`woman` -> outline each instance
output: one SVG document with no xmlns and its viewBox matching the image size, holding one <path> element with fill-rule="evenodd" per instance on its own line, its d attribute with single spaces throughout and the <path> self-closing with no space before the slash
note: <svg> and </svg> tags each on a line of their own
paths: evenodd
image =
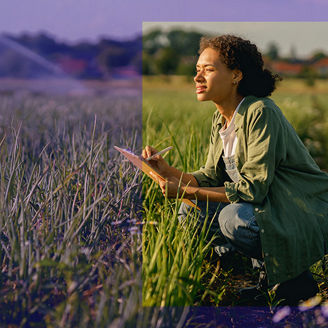
<svg viewBox="0 0 328 328">
<path fill-rule="evenodd" d="M 200 44 L 200 55 L 196 66 L 197 72 L 195 79 L 197 99 L 201 101 L 211 100 L 217 108 L 213 116 L 209 151 L 206 163 L 200 170 L 189 174 L 172 167 L 159 155 L 149 162 L 167 178 L 167 183 L 161 183 L 162 192 L 169 197 L 176 197 L 178 190 L 187 198 L 198 201 L 207 201 L 219 211 L 217 232 L 221 237 L 221 243 L 215 248 L 221 257 L 234 249 L 264 264 L 265 273 L 256 289 L 276 286 L 276 297 L 286 299 L 287 304 L 296 304 L 300 301 L 313 296 L 318 292 L 318 288 L 308 268 L 326 254 L 328 235 L 328 175 L 320 170 L 299 138 L 280 110 L 271 99 L 267 98 L 273 92 L 278 77 L 263 68 L 263 60 L 255 45 L 244 39 L 231 35 L 225 35 L 215 38 L 202 38 Z M 143 151 L 143 157 L 147 158 L 158 151 L 148 145 Z M 184 205 L 180 210 L 180 216 L 186 215 L 188 209 Z M 179 189 L 180 178 L 183 185 Z"/>
</svg>

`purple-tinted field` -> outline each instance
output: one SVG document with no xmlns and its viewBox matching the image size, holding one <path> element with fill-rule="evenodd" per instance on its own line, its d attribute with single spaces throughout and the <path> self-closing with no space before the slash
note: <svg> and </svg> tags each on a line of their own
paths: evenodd
<svg viewBox="0 0 328 328">
<path fill-rule="evenodd" d="M 139 173 L 123 160 L 113 146 L 118 145 L 137 151 L 141 150 L 141 101 L 137 94 L 120 96 L 101 94 L 76 97 L 61 95 L 49 95 L 8 92 L 0 96 L 0 275 L 0 323 L 13 326 L 56 327 L 103 327 L 114 321 L 125 326 L 137 322 L 141 301 L 141 193 Z"/>
</svg>

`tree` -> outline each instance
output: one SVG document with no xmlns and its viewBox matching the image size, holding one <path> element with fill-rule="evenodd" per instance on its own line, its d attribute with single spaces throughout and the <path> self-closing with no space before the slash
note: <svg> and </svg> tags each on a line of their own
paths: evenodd
<svg viewBox="0 0 328 328">
<path fill-rule="evenodd" d="M 311 57 L 311 61 L 314 62 L 315 62 L 327 57 L 327 55 L 322 51 L 317 51 L 313 53 Z"/>
<path fill-rule="evenodd" d="M 177 68 L 179 64 L 180 58 L 176 51 L 170 47 L 166 47 L 158 51 L 158 53 L 155 60 L 155 65 L 158 73 L 163 74 L 170 74 L 175 73 Z"/>
<path fill-rule="evenodd" d="M 194 73 L 195 60 L 190 60 L 191 57 L 195 57 L 198 51 L 200 39 L 202 35 L 201 33 L 194 31 L 187 31 L 176 29 L 170 31 L 166 33 L 158 29 L 149 32 L 143 36 L 143 74 L 151 74 L 155 73 L 166 74 L 181 74 L 190 76 L 195 74 Z"/>
<path fill-rule="evenodd" d="M 157 51 L 167 44 L 167 39 L 165 34 L 159 29 L 156 29 L 149 32 L 143 36 L 143 51 L 148 54 L 150 55 L 154 55 Z"/>
<path fill-rule="evenodd" d="M 266 53 L 266 57 L 267 55 L 271 60 L 275 60 L 279 59 L 279 49 L 278 45 L 274 42 L 270 42 L 268 45 L 268 49 Z"/>
<path fill-rule="evenodd" d="M 153 65 L 153 61 L 151 57 L 147 53 L 143 52 L 142 57 L 142 74 L 145 75 L 150 75 L 154 73 Z"/>
<path fill-rule="evenodd" d="M 121 66 L 125 65 L 121 63 L 122 58 L 124 54 L 124 49 L 117 47 L 111 46 L 113 47 L 108 47 L 103 49 L 99 54 L 97 58 L 97 60 L 99 67 L 105 78 L 105 79 L 109 79 L 111 75 L 112 68 L 115 67 Z"/>
<path fill-rule="evenodd" d="M 185 31 L 181 30 L 173 30 L 169 32 L 168 31 L 167 37 L 169 44 L 175 51 L 181 55 L 186 56 L 191 56 L 197 54 L 199 47 L 199 42 L 202 35 L 201 33 L 192 31 L 190 32 Z"/>
</svg>

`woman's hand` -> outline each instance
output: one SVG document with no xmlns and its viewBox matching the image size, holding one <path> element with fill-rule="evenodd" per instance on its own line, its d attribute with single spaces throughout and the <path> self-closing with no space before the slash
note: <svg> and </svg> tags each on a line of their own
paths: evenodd
<svg viewBox="0 0 328 328">
<path fill-rule="evenodd" d="M 157 155 L 149 161 L 150 166 L 152 166 L 158 173 L 164 177 L 168 177 L 170 174 L 170 168 L 171 168 L 167 162 L 159 155 Z M 144 150 L 143 148 L 142 155 L 142 157 L 146 159 L 151 156 L 157 153 L 159 151 L 154 148 L 150 146 L 146 146 Z"/>
<path fill-rule="evenodd" d="M 184 192 L 185 183 L 184 185 L 182 182 L 180 183 L 180 180 L 174 177 L 170 177 L 165 181 L 159 181 L 159 184 L 162 192 L 164 196 L 166 196 L 169 198 L 174 198 L 178 195 L 177 194 L 179 190 L 179 197 L 181 197 Z M 187 194 L 183 195 L 186 196 L 186 195 Z"/>
</svg>

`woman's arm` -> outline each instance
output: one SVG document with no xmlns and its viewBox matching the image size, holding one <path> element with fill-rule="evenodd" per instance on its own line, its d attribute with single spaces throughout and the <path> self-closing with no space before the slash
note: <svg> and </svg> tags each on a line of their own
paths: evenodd
<svg viewBox="0 0 328 328">
<path fill-rule="evenodd" d="M 171 166 L 159 155 L 150 160 L 150 164 L 164 177 L 165 177 L 167 181 L 158 181 L 160 185 L 162 191 L 165 196 L 166 192 L 169 198 L 175 198 L 179 190 L 181 196 L 189 199 L 196 200 L 207 200 L 215 202 L 230 202 L 226 196 L 224 187 L 199 187 L 198 183 L 195 177 L 191 174 L 185 173 Z M 146 146 L 142 153 L 143 158 L 147 158 L 157 153 L 158 152 L 154 147 Z"/>
<path fill-rule="evenodd" d="M 193 199 L 202 200 L 206 200 L 214 202 L 220 202 L 229 203 L 229 201 L 225 193 L 225 187 L 221 186 L 223 187 L 187 187 L 185 188 L 187 196 L 186 198 Z"/>
<path fill-rule="evenodd" d="M 169 180 L 170 178 L 174 178 L 178 180 L 179 182 L 180 178 L 181 178 L 182 183 L 191 187 L 199 187 L 198 183 L 195 177 L 191 174 L 182 172 L 182 171 L 170 166 L 170 173 L 168 176 Z M 180 177 L 182 176 L 182 178 Z"/>
<path fill-rule="evenodd" d="M 187 185 L 182 182 L 180 183 L 179 179 L 171 177 L 165 182 L 159 182 L 163 195 L 167 195 L 168 198 L 175 198 L 179 191 L 179 196 L 185 198 L 193 200 L 206 200 L 214 202 L 224 202 L 229 203 L 228 199 L 225 192 L 225 187 L 201 187 L 197 186 Z"/>
</svg>

